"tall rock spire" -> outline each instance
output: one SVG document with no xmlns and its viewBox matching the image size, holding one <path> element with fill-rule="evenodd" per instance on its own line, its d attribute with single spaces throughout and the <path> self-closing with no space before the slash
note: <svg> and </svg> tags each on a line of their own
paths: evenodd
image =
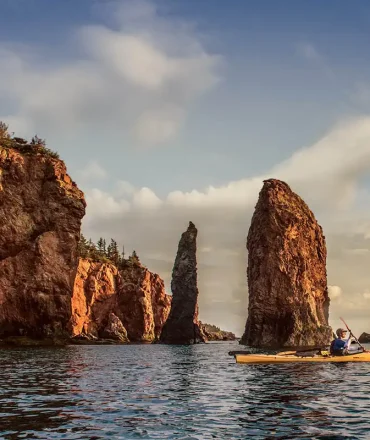
<svg viewBox="0 0 370 440">
<path fill-rule="evenodd" d="M 206 337 L 200 327 L 198 319 L 198 305 L 197 268 L 196 249 L 197 230 L 194 223 L 190 222 L 187 231 L 182 234 L 179 244 L 176 258 L 173 269 L 172 276 L 171 289 L 173 295 L 171 309 L 168 319 L 164 325 L 162 331 L 160 341 L 164 343 L 173 344 L 191 344 L 206 341 Z"/>
<path fill-rule="evenodd" d="M 327 286 L 325 237 L 313 214 L 304 201 L 284 182 L 274 179 L 264 181 L 255 210 L 247 238 L 248 260 L 247 274 L 249 291 L 248 317 L 241 343 L 255 347 L 305 346 L 328 343 L 333 332 L 328 324 L 329 300 Z"/>
</svg>

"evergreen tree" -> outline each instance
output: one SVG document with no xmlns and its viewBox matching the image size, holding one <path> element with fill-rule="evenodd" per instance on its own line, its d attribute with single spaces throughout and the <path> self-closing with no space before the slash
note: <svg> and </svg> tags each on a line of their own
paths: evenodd
<svg viewBox="0 0 370 440">
<path fill-rule="evenodd" d="M 103 254 L 104 252 L 104 241 L 102 237 L 100 237 L 97 243 L 97 249 L 99 253 Z"/>
<path fill-rule="evenodd" d="M 108 246 L 107 248 L 106 255 L 109 260 L 111 260 L 113 254 L 112 241 Z"/>
<path fill-rule="evenodd" d="M 81 232 L 80 239 L 78 245 L 78 253 L 79 257 L 83 258 L 87 258 L 89 255 L 89 246 L 88 242 L 82 233 Z"/>
<path fill-rule="evenodd" d="M 111 240 L 110 247 L 110 256 L 108 257 L 112 262 L 114 264 L 118 267 L 118 266 L 120 262 L 121 258 L 118 248 L 117 242 L 112 238 Z"/>
<path fill-rule="evenodd" d="M 88 257 L 93 259 L 94 261 L 98 261 L 99 259 L 99 253 L 97 249 L 95 244 L 93 243 L 91 239 L 89 239 L 88 244 Z"/>
<path fill-rule="evenodd" d="M 128 261 L 123 257 L 125 256 L 124 249 L 124 245 L 122 248 L 122 253 L 119 252 L 117 243 L 112 237 L 108 247 L 106 241 L 103 237 L 100 237 L 96 244 L 90 239 L 87 241 L 85 237 L 81 234 L 78 246 L 78 252 L 80 257 L 85 258 L 90 258 L 94 261 L 106 262 L 108 260 L 113 264 L 120 270 L 123 270 L 127 265 Z M 139 261 L 138 257 L 135 251 L 129 258 L 130 263 Z"/>
<path fill-rule="evenodd" d="M 136 264 L 140 264 L 140 261 L 138 256 L 135 250 L 133 250 L 133 251 L 130 257 L 129 256 L 129 261 L 130 263 L 135 265 Z"/>
</svg>

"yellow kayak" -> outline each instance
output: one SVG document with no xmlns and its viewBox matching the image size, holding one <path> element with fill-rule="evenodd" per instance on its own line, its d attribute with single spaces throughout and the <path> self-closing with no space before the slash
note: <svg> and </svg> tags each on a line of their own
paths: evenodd
<svg viewBox="0 0 370 440">
<path fill-rule="evenodd" d="M 350 355 L 338 356 L 323 355 L 315 354 L 311 356 L 283 355 L 248 354 L 236 354 L 235 357 L 237 363 L 260 364 L 279 363 L 302 362 L 370 362 L 370 352 L 364 352 Z"/>
</svg>

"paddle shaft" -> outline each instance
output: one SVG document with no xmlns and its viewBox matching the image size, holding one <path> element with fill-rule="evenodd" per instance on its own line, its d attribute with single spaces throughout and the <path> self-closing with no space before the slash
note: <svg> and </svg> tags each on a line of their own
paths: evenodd
<svg viewBox="0 0 370 440">
<path fill-rule="evenodd" d="M 357 338 L 352 332 L 348 326 L 347 324 L 341 316 L 340 318 L 346 327 L 350 334 L 351 335 L 352 335 L 355 340 L 364 351 L 366 351 L 365 347 L 359 342 Z"/>
<path fill-rule="evenodd" d="M 290 351 L 278 352 L 277 355 L 289 355 L 298 353 L 302 353 L 314 351 L 323 350 L 323 347 L 321 346 L 319 347 L 313 347 L 311 348 L 294 350 Z"/>
</svg>

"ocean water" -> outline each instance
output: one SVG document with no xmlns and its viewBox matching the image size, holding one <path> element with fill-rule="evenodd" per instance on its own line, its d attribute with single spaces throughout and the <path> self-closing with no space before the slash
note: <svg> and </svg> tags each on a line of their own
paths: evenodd
<svg viewBox="0 0 370 440">
<path fill-rule="evenodd" d="M 370 363 L 320 364 L 252 365 L 236 364 L 234 358 L 228 355 L 228 351 L 243 348 L 234 342 L 191 346 L 136 345 L 118 346 L 71 346 L 63 348 L 11 349 L 0 349 L 0 438 L 7 439 L 259 439 L 370 439 Z"/>
</svg>

